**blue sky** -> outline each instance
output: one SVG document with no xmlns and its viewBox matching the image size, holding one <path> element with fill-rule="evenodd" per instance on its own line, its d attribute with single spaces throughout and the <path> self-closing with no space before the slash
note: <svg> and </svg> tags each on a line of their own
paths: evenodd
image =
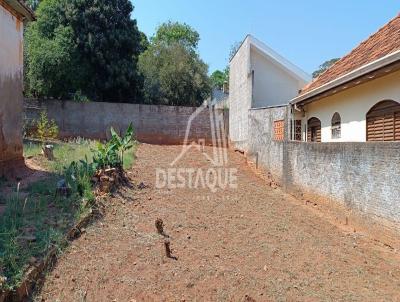
<svg viewBox="0 0 400 302">
<path fill-rule="evenodd" d="M 200 55 L 210 67 L 210 73 L 216 69 L 222 69 L 226 66 L 228 54 L 232 44 L 243 39 L 249 32 L 308 73 L 312 73 L 321 63 L 328 59 L 343 56 L 362 41 L 368 37 L 400 12 L 400 0 L 379 0 L 294 1 L 282 0 L 278 1 L 258 0 L 131 0 L 135 8 L 133 16 L 137 20 L 139 28 L 149 36 L 153 34 L 158 25 L 168 20 L 186 22 L 197 30 L 201 37 L 199 48 Z"/>
</svg>

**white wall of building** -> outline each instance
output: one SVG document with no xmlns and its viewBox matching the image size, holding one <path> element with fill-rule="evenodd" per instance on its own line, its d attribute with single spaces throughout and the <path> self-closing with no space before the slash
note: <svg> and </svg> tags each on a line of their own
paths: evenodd
<svg viewBox="0 0 400 302">
<path fill-rule="evenodd" d="M 230 63 L 229 95 L 229 128 L 230 140 L 238 144 L 243 143 L 244 145 L 248 135 L 248 111 L 251 107 L 251 97 L 252 93 L 251 76 L 250 49 L 251 48 L 247 37 L 241 47 Z"/>
<path fill-rule="evenodd" d="M 278 105 L 287 104 L 290 100 L 298 95 L 300 89 L 306 85 L 306 81 L 301 81 L 290 74 L 280 66 L 273 62 L 273 60 L 267 58 L 262 54 L 255 47 L 251 47 L 251 65 L 254 72 L 254 80 L 253 93 L 252 108 L 257 108 Z"/>
<path fill-rule="evenodd" d="M 366 115 L 371 108 L 380 101 L 387 100 L 392 100 L 400 103 L 400 70 L 388 75 L 371 81 L 349 89 L 334 95 L 307 105 L 305 106 L 306 116 L 302 119 L 303 129 L 305 132 L 305 126 L 309 118 L 316 117 L 320 119 L 321 123 L 321 138 L 322 142 L 365 142 L 367 134 L 366 131 Z M 336 111 L 340 114 L 342 123 L 341 128 L 341 139 L 332 139 L 331 134 L 331 119 Z"/>
<path fill-rule="evenodd" d="M 307 84 L 310 77 L 264 44 L 251 36 L 247 36 L 239 50 L 230 63 L 230 83 L 229 108 L 230 112 L 229 117 L 230 121 L 229 126 L 230 139 L 238 148 L 246 150 L 246 142 L 248 139 L 249 109 L 253 108 L 266 107 L 285 104 L 288 104 L 291 99 L 298 95 L 298 91 Z"/>
<path fill-rule="evenodd" d="M 10 13 L 10 12 L 0 5 L 0 67 L 0 76 L 13 76 L 18 73 L 22 72 L 23 64 L 23 23 Z"/>
</svg>

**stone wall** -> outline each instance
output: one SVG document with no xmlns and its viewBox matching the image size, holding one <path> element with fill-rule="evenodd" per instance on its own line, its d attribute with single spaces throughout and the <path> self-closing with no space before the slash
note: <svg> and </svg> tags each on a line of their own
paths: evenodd
<svg viewBox="0 0 400 302">
<path fill-rule="evenodd" d="M 22 120 L 23 98 L 22 90 L 23 82 L 23 23 L 0 4 L 0 100 L 0 176 L 7 174 L 13 174 L 13 172 L 24 164 L 23 158 L 22 141 Z"/>
<path fill-rule="evenodd" d="M 259 164 L 273 175 L 286 191 L 293 193 L 303 192 L 341 203 L 351 208 L 399 223 L 400 219 L 400 142 L 374 143 L 312 143 L 285 141 L 281 142 L 273 141 L 273 121 L 288 115 L 283 108 L 268 108 L 249 111 L 249 153 L 252 157 L 258 154 Z"/>
<path fill-rule="evenodd" d="M 94 139 L 105 139 L 109 137 L 109 131 L 111 127 L 120 132 L 124 131 L 132 121 L 136 134 L 138 140 L 145 143 L 162 144 L 181 144 L 184 142 L 187 128 L 191 120 L 191 125 L 188 137 L 189 141 L 196 141 L 204 139 L 207 144 L 212 144 L 211 121 L 210 114 L 214 114 L 218 118 L 228 118 L 228 113 L 224 114 L 224 110 L 215 110 L 211 111 L 207 108 L 181 107 L 117 103 L 94 102 L 82 103 L 70 101 L 42 100 L 25 100 L 25 114 L 27 123 L 38 118 L 41 111 L 46 110 L 50 119 L 54 119 L 60 127 L 60 134 L 61 138 L 77 137 L 82 137 Z"/>
</svg>

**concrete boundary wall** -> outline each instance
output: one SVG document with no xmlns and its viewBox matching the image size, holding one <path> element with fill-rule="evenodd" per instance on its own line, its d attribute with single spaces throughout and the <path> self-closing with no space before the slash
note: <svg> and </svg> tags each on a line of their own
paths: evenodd
<svg viewBox="0 0 400 302">
<path fill-rule="evenodd" d="M 81 103 L 70 101 L 44 100 L 31 100 L 27 99 L 25 102 L 25 122 L 29 124 L 33 120 L 38 118 L 41 111 L 46 110 L 50 119 L 54 119 L 60 127 L 60 138 L 81 137 L 95 139 L 106 139 L 109 135 L 111 126 L 118 131 L 124 131 L 132 121 L 135 128 L 136 137 L 140 142 L 156 144 L 182 144 L 184 141 L 189 118 L 196 112 L 197 108 L 191 107 L 177 107 L 169 106 L 116 103 L 94 102 Z M 207 144 L 212 144 L 210 109 L 206 109 L 201 112 L 193 119 L 191 128 L 189 134 L 190 141 L 196 141 L 204 139 Z M 215 110 L 211 113 L 221 115 L 227 119 L 229 115 L 223 110 Z"/>
<path fill-rule="evenodd" d="M 400 142 L 374 143 L 312 143 L 285 141 L 281 142 L 273 141 L 273 122 L 288 115 L 282 108 L 269 108 L 249 111 L 249 133 L 248 152 L 250 156 L 258 156 L 259 164 L 273 175 L 286 191 L 292 193 L 309 193 L 330 200 L 339 202 L 351 208 L 399 223 L 400 219 Z M 286 121 L 286 134 L 289 125 Z"/>
</svg>

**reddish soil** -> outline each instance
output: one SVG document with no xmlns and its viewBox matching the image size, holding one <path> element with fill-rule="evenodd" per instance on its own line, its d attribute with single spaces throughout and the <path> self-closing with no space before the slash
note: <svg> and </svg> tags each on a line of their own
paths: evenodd
<svg viewBox="0 0 400 302">
<path fill-rule="evenodd" d="M 68 248 L 46 280 L 43 288 L 35 299 L 39 301 L 241 301 L 400 301 L 400 258 L 395 249 L 386 247 L 367 236 L 353 231 L 352 227 L 342 227 L 315 213 L 314 205 L 307 204 L 268 186 L 264 180 L 256 175 L 241 155 L 229 152 L 229 165 L 238 168 L 238 188 L 221 190 L 213 193 L 206 189 L 192 189 L 184 188 L 172 190 L 155 188 L 156 168 L 167 168 L 180 152 L 182 147 L 141 145 L 138 151 L 138 160 L 131 173 L 136 188 L 123 190 L 109 199 L 105 217 L 87 229 L 85 234 Z M 178 164 L 182 167 L 201 167 L 207 169 L 211 165 L 197 150 L 191 150 Z M 155 221 L 159 218 L 163 220 L 165 233 L 170 236 L 172 254 L 177 260 L 165 257 L 164 237 L 156 232 Z"/>
</svg>

